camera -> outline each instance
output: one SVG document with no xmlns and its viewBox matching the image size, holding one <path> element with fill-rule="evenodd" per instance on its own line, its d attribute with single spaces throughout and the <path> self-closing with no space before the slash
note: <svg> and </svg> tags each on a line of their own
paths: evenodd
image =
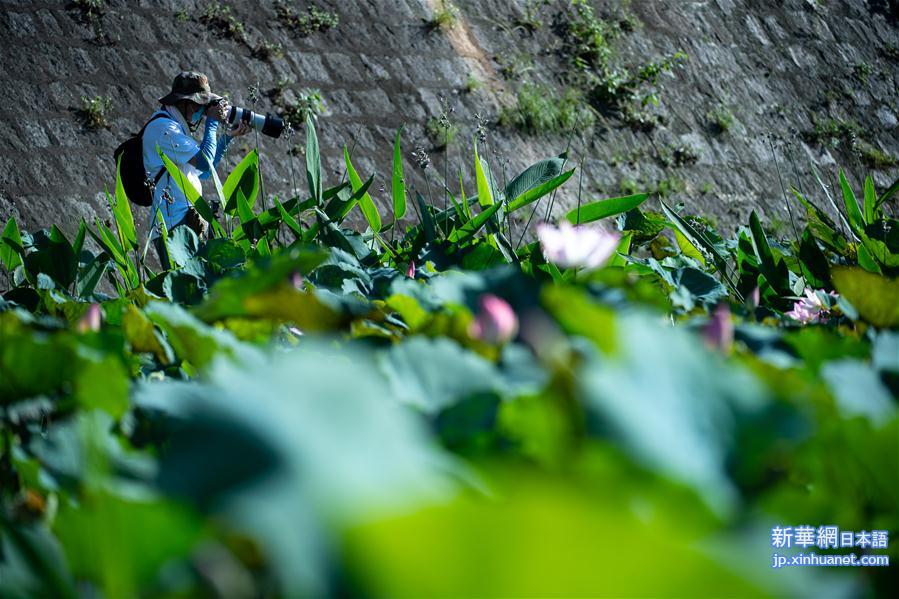
<svg viewBox="0 0 899 599">
<path fill-rule="evenodd" d="M 237 125 L 241 120 L 246 123 L 252 128 L 269 137 L 278 138 L 284 130 L 285 126 L 284 120 L 276 115 L 270 114 L 262 115 L 245 108 L 232 106 L 225 120 L 229 125 L 233 126 Z"/>
</svg>

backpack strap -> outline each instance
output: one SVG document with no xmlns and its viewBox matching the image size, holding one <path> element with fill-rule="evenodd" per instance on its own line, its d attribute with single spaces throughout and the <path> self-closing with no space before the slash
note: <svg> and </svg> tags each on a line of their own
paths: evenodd
<svg viewBox="0 0 899 599">
<path fill-rule="evenodd" d="M 174 121 L 174 119 L 167 113 L 161 111 L 152 116 L 144 125 L 136 136 L 142 139 L 145 130 L 150 123 L 160 118 L 167 118 Z M 154 180 L 154 186 L 157 185 L 162 177 L 167 171 L 164 165 L 160 170 L 156 176 Z"/>
<path fill-rule="evenodd" d="M 147 126 L 152 122 L 160 118 L 167 118 L 174 121 L 172 117 L 166 113 L 157 113 L 152 116 L 144 125 L 136 135 L 136 137 L 142 137 Z"/>
</svg>

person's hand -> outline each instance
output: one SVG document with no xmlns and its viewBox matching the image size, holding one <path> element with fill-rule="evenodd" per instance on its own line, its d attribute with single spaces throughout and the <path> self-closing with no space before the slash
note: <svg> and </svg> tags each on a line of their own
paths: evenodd
<svg viewBox="0 0 899 599">
<path fill-rule="evenodd" d="M 247 134 L 251 129 L 249 124 L 241 120 L 238 122 L 237 126 L 231 129 L 226 129 L 226 135 L 233 137 L 238 137 Z"/>
<path fill-rule="evenodd" d="M 222 101 L 212 104 L 207 108 L 206 113 L 207 117 L 220 121 L 224 121 L 227 117 L 230 110 L 230 106 L 224 99 Z"/>
</svg>

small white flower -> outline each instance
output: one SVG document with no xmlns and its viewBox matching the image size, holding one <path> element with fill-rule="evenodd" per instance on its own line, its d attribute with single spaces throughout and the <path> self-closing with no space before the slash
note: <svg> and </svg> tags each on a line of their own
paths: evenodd
<svg viewBox="0 0 899 599">
<path fill-rule="evenodd" d="M 574 226 L 564 220 L 558 228 L 548 224 L 538 225 L 537 232 L 546 260 L 564 268 L 575 267 L 582 267 L 586 269 L 595 269 L 602 265 L 615 253 L 621 238 L 617 232 L 609 232 L 599 227 L 583 225 Z"/>
</svg>

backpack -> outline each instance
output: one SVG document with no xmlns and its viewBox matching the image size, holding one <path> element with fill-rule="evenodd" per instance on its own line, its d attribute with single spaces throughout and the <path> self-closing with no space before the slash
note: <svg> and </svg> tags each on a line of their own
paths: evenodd
<svg viewBox="0 0 899 599">
<path fill-rule="evenodd" d="M 144 169 L 142 137 L 147 126 L 153 121 L 159 118 L 172 118 L 167 115 L 157 114 L 152 117 L 137 134 L 129 138 L 119 145 L 114 152 L 115 163 L 119 166 L 119 159 L 121 158 L 120 174 L 123 187 L 126 195 L 131 202 L 140 206 L 151 206 L 153 198 L 150 187 L 147 182 L 148 175 Z M 153 181 L 154 187 L 159 181 L 166 169 L 162 168 Z"/>
</svg>

